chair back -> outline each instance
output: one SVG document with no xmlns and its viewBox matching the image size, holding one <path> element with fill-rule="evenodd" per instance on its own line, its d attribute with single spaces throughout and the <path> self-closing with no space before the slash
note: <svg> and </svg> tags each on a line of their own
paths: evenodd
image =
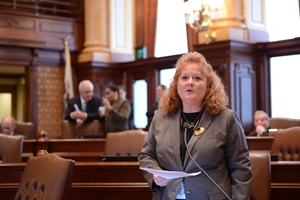
<svg viewBox="0 0 300 200">
<path fill-rule="evenodd" d="M 107 133 L 105 146 L 104 155 L 124 155 L 122 156 L 129 155 L 135 155 L 139 156 L 140 153 L 143 145 L 145 141 L 146 132 L 142 130 L 126 130 L 128 131 L 115 132 L 111 133 Z"/>
<path fill-rule="evenodd" d="M 0 133 L 0 156 L 3 163 L 10 163 L 21 162 L 22 157 L 23 145 L 23 136 L 12 136 Z"/>
<path fill-rule="evenodd" d="M 270 155 L 266 153 L 256 153 L 250 152 L 250 158 L 251 164 L 252 170 L 251 168 L 252 174 L 252 181 L 250 193 L 250 200 L 270 200 L 271 196 L 271 172 Z"/>
<path fill-rule="evenodd" d="M 273 154 L 277 154 L 278 156 L 278 161 L 299 161 L 300 159 L 300 126 L 296 127 L 293 127 L 285 129 L 279 129 L 275 135 L 272 144 L 270 153 Z"/>
<path fill-rule="evenodd" d="M 62 138 L 65 139 L 79 138 L 80 136 L 89 135 L 89 136 L 94 135 L 105 135 L 104 124 L 104 123 L 98 120 L 94 120 L 89 122 L 81 123 L 77 123 L 66 120 L 63 120 L 63 131 Z"/>
<path fill-rule="evenodd" d="M 75 162 L 72 160 L 62 158 L 52 153 L 29 158 L 26 165 L 19 187 L 17 192 L 15 196 L 15 200 L 21 200 L 25 199 L 30 200 L 40 200 L 44 199 L 55 200 L 65 200 L 69 198 L 73 173 L 74 166 Z"/>
<path fill-rule="evenodd" d="M 280 117 L 275 117 L 277 118 L 270 118 L 269 121 L 269 125 L 273 128 L 280 129 L 284 129 L 296 126 L 300 126 L 300 119 L 296 119 Z"/>
</svg>

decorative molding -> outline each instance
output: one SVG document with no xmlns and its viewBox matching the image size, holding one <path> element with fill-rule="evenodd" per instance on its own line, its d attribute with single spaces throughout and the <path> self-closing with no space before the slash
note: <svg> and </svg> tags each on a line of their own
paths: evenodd
<svg viewBox="0 0 300 200">
<path fill-rule="evenodd" d="M 46 47 L 46 41 L 27 40 L 25 39 L 6 39 L 0 38 L 0 44 L 13 46 L 26 47 L 42 48 Z"/>
</svg>

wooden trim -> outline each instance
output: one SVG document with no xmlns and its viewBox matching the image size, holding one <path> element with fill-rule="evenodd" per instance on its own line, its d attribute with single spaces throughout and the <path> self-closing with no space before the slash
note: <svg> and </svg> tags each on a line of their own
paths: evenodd
<svg viewBox="0 0 300 200">
<path fill-rule="evenodd" d="M 17 93 L 16 89 L 17 91 L 16 85 L 0 85 L 0 93 L 10 93 L 12 98 L 11 101 L 11 116 L 15 118 L 16 120 L 16 114 L 17 102 L 16 104 L 17 100 Z"/>
</svg>

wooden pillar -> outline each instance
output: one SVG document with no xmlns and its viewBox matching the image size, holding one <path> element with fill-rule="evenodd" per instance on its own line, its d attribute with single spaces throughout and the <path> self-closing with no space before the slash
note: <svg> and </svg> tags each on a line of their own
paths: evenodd
<svg viewBox="0 0 300 200">
<path fill-rule="evenodd" d="M 37 90 L 38 92 L 37 86 L 38 88 L 37 79 L 37 73 L 38 75 L 37 68 L 38 70 L 37 61 L 37 54 L 34 49 L 32 53 L 33 54 L 31 64 L 24 69 L 26 69 L 25 74 L 26 72 L 26 92 L 27 96 L 26 103 L 27 108 L 26 121 L 33 122 L 34 125 L 33 130 L 33 135 L 31 135 L 31 138 L 35 138 L 37 137 L 38 117 L 37 119 L 38 113 L 37 107 L 38 103 L 38 95 Z"/>
</svg>

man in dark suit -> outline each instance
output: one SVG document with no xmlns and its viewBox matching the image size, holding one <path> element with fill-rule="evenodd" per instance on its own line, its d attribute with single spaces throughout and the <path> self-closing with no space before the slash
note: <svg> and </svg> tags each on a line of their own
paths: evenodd
<svg viewBox="0 0 300 200">
<path fill-rule="evenodd" d="M 98 113 L 98 109 L 101 104 L 101 101 L 99 97 L 93 95 L 94 87 L 93 83 L 91 81 L 87 80 L 82 80 L 84 81 L 81 81 L 78 88 L 79 90 L 79 96 L 74 97 L 68 101 L 67 107 L 64 114 L 64 119 L 71 121 L 82 122 L 82 123 L 90 121 L 97 119 L 101 119 Z"/>
<path fill-rule="evenodd" d="M 257 110 L 254 115 L 254 122 L 255 130 L 250 133 L 249 132 L 249 136 L 269 136 L 269 129 L 271 129 L 273 128 L 269 126 L 269 116 L 265 111 L 261 110 Z"/>
</svg>

